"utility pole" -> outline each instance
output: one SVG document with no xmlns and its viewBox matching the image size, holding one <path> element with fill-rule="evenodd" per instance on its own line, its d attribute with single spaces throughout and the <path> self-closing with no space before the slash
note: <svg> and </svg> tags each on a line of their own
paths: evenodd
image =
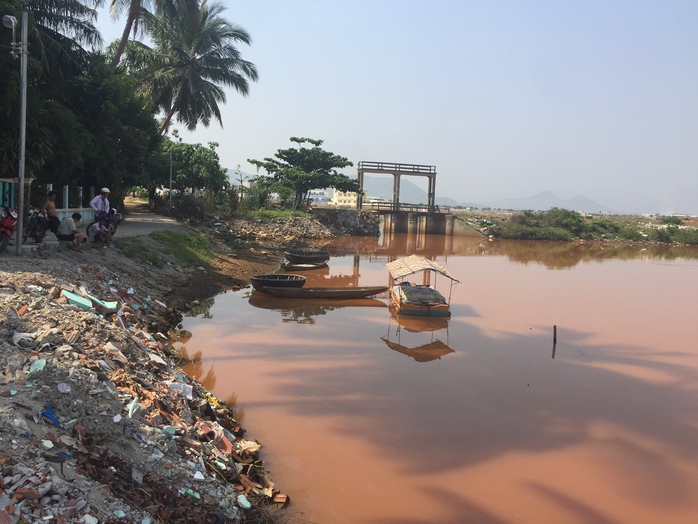
<svg viewBox="0 0 698 524">
<path fill-rule="evenodd" d="M 22 13 L 21 26 L 21 43 L 17 43 L 15 35 L 15 29 L 17 22 L 16 17 L 9 15 L 4 15 L 2 18 L 3 25 L 12 29 L 13 33 L 12 44 L 12 55 L 16 57 L 19 53 L 21 60 L 20 112 L 20 140 L 18 170 L 18 204 L 17 208 L 18 216 L 17 228 L 15 232 L 15 252 L 18 257 L 21 253 L 21 249 L 23 234 L 25 214 L 24 195 L 26 133 L 26 110 L 27 88 L 27 68 L 28 48 L 27 44 L 28 24 L 28 15 L 26 11 Z"/>
</svg>

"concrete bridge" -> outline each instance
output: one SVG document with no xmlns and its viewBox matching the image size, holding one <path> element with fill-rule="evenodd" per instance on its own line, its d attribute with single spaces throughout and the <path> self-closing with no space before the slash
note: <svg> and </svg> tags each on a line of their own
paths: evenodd
<svg viewBox="0 0 698 524">
<path fill-rule="evenodd" d="M 360 191 L 357 197 L 357 210 L 370 209 L 382 215 L 384 221 L 383 225 L 384 231 L 413 234 L 419 233 L 453 235 L 455 216 L 450 213 L 450 209 L 446 208 L 441 209 L 435 205 L 436 167 L 426 165 L 363 161 L 358 163 L 358 179 L 360 187 Z M 364 173 L 388 174 L 393 176 L 393 193 L 391 202 L 372 202 L 364 205 L 363 200 Z M 400 198 L 400 182 L 402 176 L 419 176 L 428 178 L 427 204 L 417 204 L 401 203 Z"/>
</svg>

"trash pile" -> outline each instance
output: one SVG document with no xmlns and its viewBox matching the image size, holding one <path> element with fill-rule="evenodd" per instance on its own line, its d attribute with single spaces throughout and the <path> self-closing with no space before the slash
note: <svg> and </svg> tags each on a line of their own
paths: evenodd
<svg viewBox="0 0 698 524">
<path fill-rule="evenodd" d="M 376 237 L 380 236 L 380 218 L 378 214 L 373 212 L 360 212 L 349 210 L 325 208 L 314 208 L 313 215 L 317 221 L 332 231 L 334 235 L 341 236 L 347 235 Z"/>
<path fill-rule="evenodd" d="M 305 238 L 322 239 L 331 238 L 336 235 L 328 228 L 312 218 L 300 217 L 291 217 L 287 218 L 274 218 L 267 221 L 248 218 L 237 218 L 229 223 L 217 222 L 213 224 L 214 231 L 228 234 L 242 240 L 265 241 L 271 240 L 287 242 Z"/>
<path fill-rule="evenodd" d="M 236 422 L 234 412 L 176 367 L 175 341 L 182 336 L 179 313 L 124 276 L 95 266 L 67 267 L 51 274 L 0 271 L 0 523 L 39 522 L 212 523 L 258 521 L 260 516 L 269 517 L 287 506 L 290 499 L 275 488 L 259 456 L 261 444 L 246 437 L 245 430 Z"/>
</svg>

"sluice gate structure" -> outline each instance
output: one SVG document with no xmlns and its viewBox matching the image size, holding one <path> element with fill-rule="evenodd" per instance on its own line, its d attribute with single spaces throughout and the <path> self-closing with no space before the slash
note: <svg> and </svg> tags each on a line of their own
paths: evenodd
<svg viewBox="0 0 698 524">
<path fill-rule="evenodd" d="M 368 209 L 375 211 L 384 217 L 384 230 L 400 233 L 415 234 L 423 233 L 453 235 L 455 216 L 451 214 L 449 209 L 441 209 L 435 205 L 436 167 L 427 165 L 360 161 L 358 165 L 358 178 L 360 189 L 356 203 L 357 210 Z M 391 202 L 374 202 L 364 203 L 363 195 L 364 177 L 365 173 L 382 174 L 388 174 L 393 176 L 393 193 Z M 400 181 L 402 176 L 419 176 L 428 178 L 427 203 L 413 204 L 400 202 Z"/>
</svg>

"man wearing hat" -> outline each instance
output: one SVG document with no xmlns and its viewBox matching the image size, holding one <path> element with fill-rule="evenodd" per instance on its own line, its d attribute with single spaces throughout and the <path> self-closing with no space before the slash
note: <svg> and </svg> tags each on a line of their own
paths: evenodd
<svg viewBox="0 0 698 524">
<path fill-rule="evenodd" d="M 89 204 L 93 210 L 95 214 L 95 220 L 98 220 L 98 216 L 103 213 L 108 215 L 110 210 L 110 204 L 108 198 L 110 194 L 110 190 L 106 187 L 101 189 L 101 194 L 92 199 Z"/>
<path fill-rule="evenodd" d="M 40 210 L 40 213 L 44 215 L 48 219 L 49 229 L 55 234 L 60 224 L 60 220 L 57 213 L 55 202 L 57 193 L 54 191 L 49 191 L 48 195 L 48 199 L 45 203 Z"/>
</svg>

